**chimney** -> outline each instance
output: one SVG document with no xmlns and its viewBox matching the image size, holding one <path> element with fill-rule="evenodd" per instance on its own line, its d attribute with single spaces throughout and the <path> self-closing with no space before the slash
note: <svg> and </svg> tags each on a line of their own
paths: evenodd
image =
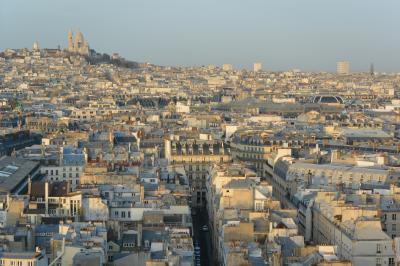
<svg viewBox="0 0 400 266">
<path fill-rule="evenodd" d="M 112 145 L 114 140 L 113 134 L 113 132 L 111 129 L 109 132 L 109 141 Z"/>
<path fill-rule="evenodd" d="M 35 247 L 34 244 L 34 227 L 28 225 L 27 228 L 27 250 L 29 251 L 33 251 Z"/>
<path fill-rule="evenodd" d="M 144 187 L 141 183 L 140 188 L 140 202 L 143 203 L 144 201 Z"/>
<path fill-rule="evenodd" d="M 6 202 L 7 206 L 6 204 L 6 210 L 8 211 L 10 207 L 10 202 L 11 198 L 9 193 L 7 193 L 6 198 Z"/>
<path fill-rule="evenodd" d="M 59 161 L 59 165 L 62 165 L 63 160 L 63 156 L 64 148 L 62 145 L 60 148 Z"/>
<path fill-rule="evenodd" d="M 30 195 L 31 193 L 31 186 L 32 184 L 31 177 L 29 174 L 28 181 L 28 190 L 27 194 Z"/>
<path fill-rule="evenodd" d="M 138 223 L 137 234 L 137 246 L 140 247 L 141 247 L 142 235 L 142 224 L 140 223 Z"/>
<path fill-rule="evenodd" d="M 47 180 L 46 179 L 45 186 L 45 214 L 48 215 L 48 204 L 49 188 L 49 184 Z"/>
</svg>

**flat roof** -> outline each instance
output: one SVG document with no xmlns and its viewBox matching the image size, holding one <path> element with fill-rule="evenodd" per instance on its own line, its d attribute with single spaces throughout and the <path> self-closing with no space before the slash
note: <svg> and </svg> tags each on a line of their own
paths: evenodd
<svg viewBox="0 0 400 266">
<path fill-rule="evenodd" d="M 342 171 L 359 173 L 362 174 L 383 174 L 381 175 L 389 174 L 389 169 L 383 168 L 377 168 L 359 167 L 351 165 L 339 164 L 315 164 L 311 163 L 295 162 L 294 164 L 290 165 L 290 168 L 304 168 L 320 170 Z"/>
<path fill-rule="evenodd" d="M 355 129 L 343 128 L 342 130 L 342 134 L 347 137 L 360 138 L 391 138 L 391 136 L 382 130 L 378 129 Z"/>
<path fill-rule="evenodd" d="M 33 259 L 41 255 L 41 253 L 31 252 L 3 252 L 5 253 L 0 253 L 0 258 L 15 259 Z"/>
</svg>

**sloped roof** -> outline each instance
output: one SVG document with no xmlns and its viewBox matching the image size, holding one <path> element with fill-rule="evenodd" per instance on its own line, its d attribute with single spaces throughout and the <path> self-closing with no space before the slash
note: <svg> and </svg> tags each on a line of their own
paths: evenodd
<svg viewBox="0 0 400 266">
<path fill-rule="evenodd" d="M 355 223 L 354 234 L 354 239 L 361 240 L 389 240 L 391 239 L 387 234 L 382 231 L 381 222 L 378 220 L 360 220 Z"/>
</svg>

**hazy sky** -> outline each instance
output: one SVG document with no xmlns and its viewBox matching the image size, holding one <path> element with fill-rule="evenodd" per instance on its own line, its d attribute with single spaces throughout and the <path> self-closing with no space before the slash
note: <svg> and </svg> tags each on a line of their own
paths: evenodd
<svg viewBox="0 0 400 266">
<path fill-rule="evenodd" d="M 260 61 L 266 70 L 283 70 L 295 68 L 306 70 L 334 70 L 336 61 L 345 59 L 351 61 L 351 69 L 355 71 L 364 71 L 369 69 L 370 62 L 374 62 L 376 71 L 400 72 L 400 0 L 203 0 L 26 0 L 0 0 L 0 49 L 30 47 L 34 41 L 38 41 L 41 47 L 67 47 L 67 33 L 69 29 L 80 29 L 92 48 L 100 52 L 116 52 L 128 59 L 164 65 L 200 65 L 230 63 L 239 68 L 250 68 L 253 62 Z"/>
</svg>

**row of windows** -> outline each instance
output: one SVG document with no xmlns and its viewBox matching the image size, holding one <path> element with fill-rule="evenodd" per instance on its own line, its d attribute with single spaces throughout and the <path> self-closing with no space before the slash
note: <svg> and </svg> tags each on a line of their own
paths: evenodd
<svg viewBox="0 0 400 266">
<path fill-rule="evenodd" d="M 74 177 L 73 176 L 72 172 L 71 174 L 70 172 L 68 176 L 70 178 Z M 66 178 L 67 176 L 64 172 L 62 176 L 64 178 Z M 77 178 L 79 178 L 79 173 L 76 173 L 75 176 Z M 46 173 L 48 176 L 48 172 L 46 169 Z M 53 176 L 53 173 L 49 174 L 52 176 Z M 58 180 L 58 177 L 55 179 Z M 51 176 L 51 180 L 53 180 L 52 178 Z M 55 174 L 58 175 L 58 173 Z"/>
<path fill-rule="evenodd" d="M 255 205 L 255 209 L 256 211 L 261 210 L 265 209 L 264 208 L 264 204 L 261 202 L 256 202 Z"/>
<path fill-rule="evenodd" d="M 382 181 L 386 178 L 383 176 L 370 175 L 366 176 L 357 174 L 346 174 L 344 175 L 340 173 L 336 173 L 334 170 L 325 172 L 326 171 L 321 171 L 315 170 L 307 169 L 303 171 L 296 171 L 296 170 L 288 172 L 288 175 L 295 176 L 301 175 L 306 176 L 310 175 L 315 176 L 319 176 L 323 178 L 326 177 L 330 179 L 338 178 L 340 181 L 344 176 L 346 179 L 353 180 L 354 177 L 356 180 L 360 180 L 362 181 L 366 180 L 370 181 L 378 179 L 380 181 Z"/>
<path fill-rule="evenodd" d="M 383 258 L 376 258 L 376 266 L 380 266 L 384 265 L 382 259 Z M 389 258 L 388 263 L 389 266 L 393 266 L 395 265 L 395 261 L 394 258 Z"/>
<path fill-rule="evenodd" d="M 96 111 L 81 111 L 80 114 L 84 115 L 85 114 L 95 114 L 100 113 L 102 114 L 107 113 L 112 114 L 112 111 L 110 110 L 107 111 L 103 110 L 100 110 Z M 79 113 L 80 112 L 73 112 L 74 116 L 78 115 Z"/>
<path fill-rule="evenodd" d="M 191 165 L 189 165 L 188 169 L 189 167 L 189 171 L 192 171 L 193 170 L 193 166 Z M 195 167 L 198 172 L 200 170 L 200 166 L 199 165 L 195 165 L 197 166 Z M 203 165 L 202 164 L 202 169 L 204 170 L 207 168 Z"/>
<path fill-rule="evenodd" d="M 23 262 L 19 260 L 12 260 L 11 262 L 10 260 L 10 265 L 13 266 L 22 266 L 23 264 Z M 28 261 L 27 264 L 29 266 L 36 266 L 36 263 L 33 261 Z M 2 259 L 1 261 L 0 259 L 0 266 L 6 265 L 6 261 Z"/>
<path fill-rule="evenodd" d="M 94 114 L 94 111 L 88 111 L 88 113 L 93 114 Z M 86 114 L 86 111 L 83 111 L 80 113 L 85 114 Z M 75 115 L 76 115 L 76 114 L 74 111 Z"/>
<path fill-rule="evenodd" d="M 58 177 L 54 178 L 52 177 L 51 176 L 50 181 L 57 181 L 60 179 Z M 79 184 L 79 180 L 76 179 L 74 183 L 76 184 L 74 185 L 78 185 Z M 69 180 L 70 184 L 73 185 L 73 180 Z"/>
<path fill-rule="evenodd" d="M 86 116 L 82 116 L 82 119 L 86 119 L 89 117 Z M 90 116 L 90 118 L 95 118 L 95 116 Z M 76 117 L 79 119 L 81 119 L 81 116 Z"/>
<path fill-rule="evenodd" d="M 244 150 L 258 152 L 262 152 L 265 150 L 262 148 L 253 147 L 245 146 Z"/>
<path fill-rule="evenodd" d="M 241 155 L 243 156 L 241 157 L 246 158 L 246 157 L 249 158 L 258 159 L 262 159 L 263 157 L 263 155 L 258 155 L 245 153 Z"/>
<path fill-rule="evenodd" d="M 64 172 L 67 171 L 66 167 L 63 167 L 62 171 Z M 79 167 L 75 167 L 75 171 L 79 171 L 80 170 Z M 69 169 L 69 171 L 73 171 L 73 167 L 69 167 L 68 171 Z M 57 174 L 58 172 L 58 170 L 54 170 L 56 171 Z M 49 170 L 46 170 L 46 174 L 48 171 Z M 50 171 L 53 172 L 53 170 Z"/>
<path fill-rule="evenodd" d="M 207 163 L 213 162 L 217 161 L 213 158 L 207 157 L 207 161 L 205 157 L 203 157 L 202 160 L 203 163 L 207 162 Z M 186 163 L 186 160 L 187 159 L 182 159 L 180 162 L 182 163 Z M 178 163 L 179 161 L 173 160 L 172 159 L 172 164 Z M 220 157 L 220 162 L 224 162 L 224 157 Z M 190 161 L 188 160 L 187 162 L 193 162 L 193 160 L 191 157 Z M 201 161 L 196 161 L 199 162 Z"/>
<path fill-rule="evenodd" d="M 388 214 L 384 214 L 383 216 L 383 220 L 386 221 L 388 218 L 388 216 L 392 218 L 391 219 L 392 221 L 396 221 L 397 219 L 397 214 L 395 213 L 390 214 L 392 215 Z"/>
<path fill-rule="evenodd" d="M 126 211 L 121 211 L 121 218 L 126 218 L 126 214 L 127 216 L 127 218 L 131 218 L 131 213 L 130 211 L 124 212 Z M 119 211 L 115 211 L 114 214 L 114 215 L 117 219 L 119 216 Z"/>
<path fill-rule="evenodd" d="M 149 179 L 151 183 L 155 183 L 156 181 L 156 179 L 152 178 L 150 179 Z M 143 183 L 146 179 L 142 179 Z"/>
<path fill-rule="evenodd" d="M 204 173 L 201 177 L 202 180 L 205 180 L 206 179 L 206 175 Z M 193 175 L 192 174 L 188 174 L 190 175 L 188 176 L 190 181 L 193 179 Z M 197 179 L 199 178 L 194 178 Z"/>
</svg>

